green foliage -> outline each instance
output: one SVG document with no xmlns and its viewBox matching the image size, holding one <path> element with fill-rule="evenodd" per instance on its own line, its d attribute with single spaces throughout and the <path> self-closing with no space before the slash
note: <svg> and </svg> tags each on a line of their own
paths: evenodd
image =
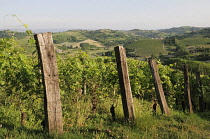
<svg viewBox="0 0 210 139">
<path fill-rule="evenodd" d="M 11 36 L 13 36 L 17 38 L 18 39 L 22 39 L 26 37 L 27 35 L 27 33 L 23 32 L 18 32 L 6 30 L 2 31 L 0 31 L 0 38 L 11 38 Z"/>
<path fill-rule="evenodd" d="M 172 58 L 168 59 L 165 63 L 169 65 L 170 64 L 171 64 L 173 68 L 180 69 L 180 70 L 183 69 L 183 65 L 186 64 L 187 64 L 190 70 L 191 71 L 195 73 L 198 72 L 200 72 L 204 74 L 209 75 L 210 71 L 210 64 L 208 63 L 196 61 L 189 60 L 178 58 Z"/>
<path fill-rule="evenodd" d="M 61 45 L 63 46 L 57 46 L 57 48 L 64 51 L 72 48 L 71 46 Z"/>
<path fill-rule="evenodd" d="M 116 62 L 114 57 L 92 57 L 85 53 L 79 53 L 74 56 L 67 56 L 63 58 L 58 57 L 59 80 L 62 104 L 63 112 L 64 134 L 59 136 L 52 136 L 42 132 L 41 122 L 43 119 L 43 90 L 38 60 L 36 55 L 28 56 L 22 54 L 22 50 L 17 43 L 16 37 L 0 39 L 0 107 L 0 123 L 2 126 L 0 133 L 0 138 L 135 138 L 189 138 L 204 138 L 208 136 L 209 128 L 210 127 L 209 118 L 195 115 L 189 116 L 183 113 L 172 110 L 179 108 L 175 102 L 174 98 L 182 99 L 183 91 L 183 79 L 182 72 L 171 68 L 177 68 L 178 64 L 174 63 L 169 66 L 164 66 L 158 61 L 159 72 L 164 91 L 169 105 L 172 111 L 172 117 L 166 117 L 162 115 L 159 106 L 155 117 L 152 112 L 153 101 L 156 97 L 152 78 L 148 63 L 132 59 L 128 59 L 128 65 L 136 115 L 136 120 L 134 124 L 129 124 L 124 122 L 122 106 L 120 95 Z M 203 85 L 203 90 L 206 102 L 210 102 L 209 97 L 209 76 L 203 75 L 201 78 Z M 114 123 L 111 119 L 110 108 L 112 104 L 116 105 L 116 120 Z M 22 112 L 26 113 L 25 125 L 20 125 Z M 93 103 L 97 104 L 94 110 Z M 144 44 L 148 44 L 146 40 L 145 41 Z M 158 43 L 157 40 L 152 43 Z M 197 95 L 195 91 L 194 97 Z M 200 69 L 204 67 L 199 66 Z"/>
<path fill-rule="evenodd" d="M 185 60 L 203 61 L 208 61 L 210 57 L 209 54 L 210 41 L 209 39 L 210 33 L 210 29 L 208 28 L 195 32 L 195 31 L 178 36 L 168 37 L 164 39 L 164 44 L 169 47 L 176 47 L 176 52 L 172 51 L 173 55 L 177 57 L 178 58 L 187 59 Z"/>
<path fill-rule="evenodd" d="M 34 123 L 34 127 L 36 124 L 38 119 L 36 118 L 41 118 L 42 112 L 40 111 L 42 102 L 42 95 L 40 94 L 40 90 L 42 89 L 40 85 L 40 76 L 39 71 L 35 65 L 36 60 L 35 62 L 31 57 L 26 57 L 25 55 L 21 54 L 21 48 L 18 46 L 14 37 L 11 38 L 4 38 L 0 40 L 0 75 L 1 80 L 0 83 L 1 99 L 1 103 L 2 107 L 6 108 L 15 107 L 16 109 L 15 113 L 20 115 L 21 112 L 25 112 L 31 116 L 31 118 L 27 120 L 35 122 Z M 1 117 L 4 118 L 2 119 L 12 117 L 8 115 L 8 117 Z M 16 119 L 21 117 L 16 115 L 17 117 Z"/>
<path fill-rule="evenodd" d="M 80 46 L 82 50 L 90 50 L 90 46 L 89 43 L 80 43 Z"/>
</svg>

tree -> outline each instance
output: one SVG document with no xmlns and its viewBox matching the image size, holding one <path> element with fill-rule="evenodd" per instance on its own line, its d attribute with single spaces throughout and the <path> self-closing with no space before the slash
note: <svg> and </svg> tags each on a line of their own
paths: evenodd
<svg viewBox="0 0 210 139">
<path fill-rule="evenodd" d="M 80 46 L 82 50 L 90 50 L 90 46 L 89 43 L 80 43 Z"/>
</svg>

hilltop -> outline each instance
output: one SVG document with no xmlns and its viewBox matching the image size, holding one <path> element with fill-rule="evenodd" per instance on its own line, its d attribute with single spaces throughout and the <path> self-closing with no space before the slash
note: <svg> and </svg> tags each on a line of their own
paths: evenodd
<svg viewBox="0 0 210 139">
<path fill-rule="evenodd" d="M 172 36 L 177 35 L 182 35 L 187 33 L 194 32 L 204 29 L 205 28 L 199 27 L 183 26 L 181 27 L 175 27 L 168 29 L 151 30 L 145 30 L 135 29 L 127 31 L 127 32 L 132 34 L 135 35 L 143 37 L 154 38 L 163 38 Z"/>
<path fill-rule="evenodd" d="M 174 35 L 182 35 L 187 33 L 196 32 L 201 30 L 205 28 L 201 27 L 197 27 L 187 26 L 184 26 L 180 27 L 175 27 L 168 29 L 161 29 L 157 31 L 162 32 L 170 34 L 171 36 Z"/>
</svg>

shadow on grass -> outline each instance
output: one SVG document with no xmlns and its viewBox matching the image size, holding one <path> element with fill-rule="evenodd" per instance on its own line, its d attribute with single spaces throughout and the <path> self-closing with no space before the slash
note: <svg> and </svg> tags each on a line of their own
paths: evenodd
<svg viewBox="0 0 210 139">
<path fill-rule="evenodd" d="M 51 138 L 49 134 L 48 133 L 43 131 L 44 130 L 37 129 L 33 129 L 27 128 L 23 126 L 15 126 L 14 124 L 8 123 L 1 123 L 2 125 L 0 133 L 3 135 L 1 136 L 0 137 L 5 136 L 7 138 L 14 138 L 12 137 L 18 138 L 22 136 L 31 137 L 29 138 L 44 137 Z"/>
<path fill-rule="evenodd" d="M 14 124 L 2 123 L 1 122 L 2 128 L 6 128 L 6 129 L 11 131 L 14 130 L 15 126 Z"/>
<path fill-rule="evenodd" d="M 206 120 L 210 121 L 210 112 L 196 112 L 198 113 L 194 113 L 203 119 Z"/>
<path fill-rule="evenodd" d="M 4 128 L 10 131 L 16 130 L 20 130 L 25 131 L 28 133 L 36 134 L 45 133 L 43 130 L 33 129 L 29 129 L 23 126 L 17 127 L 16 128 L 14 124 L 2 123 L 2 128 Z"/>
</svg>

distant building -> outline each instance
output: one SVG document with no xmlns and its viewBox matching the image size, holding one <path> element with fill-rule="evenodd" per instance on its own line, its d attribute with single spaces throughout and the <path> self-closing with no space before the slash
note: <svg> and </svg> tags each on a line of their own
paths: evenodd
<svg viewBox="0 0 210 139">
<path fill-rule="evenodd" d="M 56 50 L 57 53 L 62 53 L 64 51 L 60 50 Z"/>
<path fill-rule="evenodd" d="M 165 38 L 151 38 L 154 39 L 158 39 L 163 40 Z"/>
</svg>

